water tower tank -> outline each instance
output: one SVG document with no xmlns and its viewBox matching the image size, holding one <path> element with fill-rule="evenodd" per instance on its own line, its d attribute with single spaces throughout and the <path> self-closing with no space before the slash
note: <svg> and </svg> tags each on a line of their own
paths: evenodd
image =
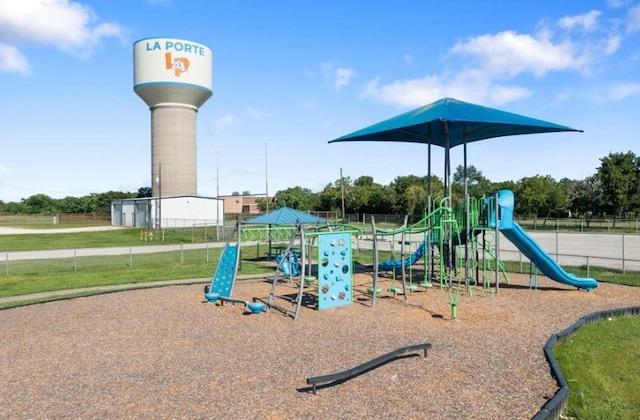
<svg viewBox="0 0 640 420">
<path fill-rule="evenodd" d="M 212 67 L 213 61 L 211 48 L 199 43 L 182 39 L 168 38 L 150 38 L 140 40 L 134 43 L 134 90 L 150 107 L 151 114 L 152 196 L 197 195 L 197 169 L 196 116 L 199 108 L 212 94 Z"/>
</svg>

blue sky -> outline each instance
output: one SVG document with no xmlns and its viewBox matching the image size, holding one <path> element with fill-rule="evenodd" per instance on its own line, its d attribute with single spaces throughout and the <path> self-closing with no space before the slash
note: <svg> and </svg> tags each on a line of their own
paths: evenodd
<svg viewBox="0 0 640 420">
<path fill-rule="evenodd" d="M 0 77 L 2 136 L 0 154 L 0 201 L 17 201 L 39 192 L 57 198 L 110 191 L 133 191 L 150 184 L 150 112 L 133 91 L 132 46 L 138 38 L 173 37 L 201 42 L 213 50 L 213 95 L 198 113 L 198 194 L 208 196 L 243 191 L 270 193 L 297 185 L 317 192 L 339 178 L 340 172 L 354 179 L 367 174 L 380 184 L 389 184 L 397 175 L 426 175 L 427 146 L 386 143 L 326 143 L 332 139 L 447 96 L 582 129 L 584 133 L 547 134 L 493 139 L 468 145 L 468 160 L 492 181 L 515 180 L 537 174 L 580 179 L 595 173 L 601 158 L 612 152 L 639 151 L 635 124 L 640 118 L 640 1 L 623 0 L 575 1 L 539 0 L 502 1 L 356 0 L 337 2 L 282 0 L 187 1 L 181 0 L 0 0 Z M 432 171 L 442 177 L 442 150 L 434 150 Z M 462 164 L 461 147 L 452 150 L 452 166 Z"/>
</svg>

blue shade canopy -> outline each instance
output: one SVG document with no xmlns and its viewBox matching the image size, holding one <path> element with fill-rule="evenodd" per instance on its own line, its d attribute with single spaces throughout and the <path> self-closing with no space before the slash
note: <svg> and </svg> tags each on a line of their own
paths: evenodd
<svg viewBox="0 0 640 420">
<path fill-rule="evenodd" d="M 330 141 L 329 143 L 348 141 L 380 141 L 421 143 L 437 145 L 448 149 L 466 143 L 490 138 L 515 135 L 553 132 L 582 131 L 565 126 L 491 108 L 465 102 L 450 98 L 445 98 Z"/>
<path fill-rule="evenodd" d="M 316 216 L 297 210 L 286 207 L 282 207 L 275 210 L 244 221 L 243 224 L 281 225 L 294 225 L 298 223 L 303 224 L 308 224 L 327 223 L 329 220 Z"/>
</svg>

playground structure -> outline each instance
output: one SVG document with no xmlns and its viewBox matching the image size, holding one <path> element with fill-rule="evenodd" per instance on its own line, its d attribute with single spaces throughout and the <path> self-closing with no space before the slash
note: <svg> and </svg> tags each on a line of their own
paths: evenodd
<svg viewBox="0 0 640 420">
<path fill-rule="evenodd" d="M 500 273 L 509 284 L 508 274 L 499 258 L 499 239 L 501 233 L 509 240 L 531 261 L 530 288 L 537 286 L 537 273 L 538 269 L 552 280 L 589 291 L 597 287 L 597 281 L 589 278 L 581 278 L 567 272 L 548 254 L 513 220 L 514 196 L 511 190 L 501 190 L 492 196 L 479 199 L 469 197 L 464 209 L 453 210 L 447 197 L 434 204 L 435 209 L 419 221 L 409 226 L 405 223 L 401 228 L 388 231 L 377 228 L 373 217 L 372 222 L 374 261 L 373 285 L 367 290 L 371 297 L 371 306 L 375 305 L 376 298 L 384 291 L 379 287 L 380 271 L 391 272 L 391 286 L 385 290 L 395 296 L 401 293 L 407 301 L 408 295 L 419 287 L 427 289 L 438 283 L 440 288 L 448 292 L 452 318 L 456 318 L 458 298 L 462 289 L 471 295 L 476 287 L 480 285 L 483 296 L 491 296 L 499 291 Z M 385 241 L 390 244 L 391 260 L 379 261 L 380 245 Z M 424 259 L 421 282 L 414 283 L 414 268 L 420 259 Z M 399 235 L 400 257 L 395 259 L 395 245 Z M 419 244 L 415 251 L 406 248 L 413 243 Z M 401 287 L 396 286 L 398 276 L 401 280 Z M 493 278 L 495 290 L 491 285 Z"/>
<path fill-rule="evenodd" d="M 435 284 L 448 295 L 452 318 L 456 318 L 460 293 L 464 290 L 470 297 L 479 286 L 482 296 L 489 297 L 499 292 L 501 274 L 508 285 L 509 277 L 499 258 L 499 242 L 501 233 L 516 246 L 531 262 L 529 288 L 537 287 L 537 269 L 552 280 L 589 291 L 597 287 L 597 281 L 589 278 L 581 278 L 567 272 L 550 256 L 513 220 L 514 196 L 510 190 L 502 190 L 491 196 L 479 199 L 469 198 L 462 209 L 451 207 L 451 200 L 447 197 L 431 203 L 435 209 L 416 222 L 408 226 L 406 217 L 402 227 L 392 230 L 379 229 L 372 218 L 373 264 L 372 287 L 366 289 L 373 307 L 379 295 L 383 293 L 380 283 L 381 272 L 391 273 L 391 286 L 385 290 L 394 296 L 401 295 L 408 301 L 410 294 L 420 288 L 431 289 Z M 299 223 L 289 226 L 244 228 L 237 222 L 236 228 L 225 245 L 210 286 L 204 291 L 208 302 L 222 302 L 241 303 L 253 313 L 275 309 L 297 320 L 303 305 L 312 306 L 320 310 L 349 305 L 353 302 L 353 269 L 352 254 L 354 243 L 364 233 L 363 229 L 348 225 L 325 225 L 305 226 Z M 244 241 L 269 241 L 269 255 L 272 242 L 287 242 L 275 259 L 276 265 L 269 295 L 266 299 L 254 298 L 252 302 L 235 299 L 232 294 L 240 259 L 240 244 Z M 380 261 L 381 246 L 388 242 L 391 259 Z M 395 258 L 395 242 L 400 244 L 399 258 Z M 411 250 L 411 244 L 419 244 L 415 250 Z M 417 265 L 423 259 L 422 270 Z M 235 237 L 237 244 L 230 244 Z"/>
<path fill-rule="evenodd" d="M 492 296 L 491 280 L 493 277 L 498 288 L 500 271 L 508 284 L 508 276 L 504 267 L 497 257 L 497 248 L 495 248 L 495 227 L 491 227 L 488 222 L 486 208 L 492 204 L 492 198 L 472 199 L 470 203 L 470 217 L 465 221 L 463 210 L 456 211 L 451 207 L 449 198 L 443 198 L 433 203 L 434 210 L 412 225 L 407 226 L 406 218 L 404 225 L 398 229 L 387 231 L 378 228 L 372 218 L 374 261 L 373 286 L 367 290 L 371 297 L 371 305 L 375 306 L 376 297 L 384 291 L 379 287 L 380 271 L 391 273 L 392 286 L 385 290 L 393 295 L 402 294 L 407 301 L 409 294 L 419 288 L 430 289 L 436 282 L 440 289 L 448 292 L 453 318 L 456 318 L 456 309 L 460 290 L 465 289 L 470 296 L 476 286 L 481 285 L 483 296 Z M 392 259 L 379 262 L 381 240 L 390 244 L 390 252 Z M 418 283 L 414 282 L 415 278 L 416 265 L 420 259 L 424 260 Z M 400 258 L 395 258 L 395 245 L 398 241 L 400 245 Z M 413 251 L 406 249 L 414 243 L 418 243 L 417 249 Z M 400 276 L 402 287 L 396 287 L 396 280 Z"/>
<path fill-rule="evenodd" d="M 548 277 L 555 281 L 589 291 L 593 290 L 598 286 L 598 282 L 594 279 L 590 278 L 581 278 L 567 272 L 547 253 L 542 248 L 518 223 L 513 220 L 514 204 L 514 195 L 512 191 L 508 190 L 502 190 L 497 193 L 498 209 L 501 214 L 498 215 L 499 221 L 499 230 L 531 261 L 532 265 L 541 271 Z M 490 220 L 496 225 L 495 217 L 490 216 Z"/>
<path fill-rule="evenodd" d="M 451 181 L 451 147 L 463 146 L 464 207 L 462 229 L 456 229 L 453 219 L 449 224 L 429 224 L 428 230 L 443 229 L 439 234 L 440 266 L 447 260 L 447 280 L 453 316 L 457 302 L 457 294 L 451 295 L 452 286 L 457 276 L 456 293 L 459 293 L 461 282 L 454 265 L 456 260 L 455 253 L 457 247 L 453 240 L 457 232 L 464 232 L 464 244 L 460 240 L 457 245 L 464 245 L 464 282 L 468 286 L 470 279 L 469 270 L 473 268 L 473 259 L 469 257 L 471 237 L 477 231 L 472 228 L 471 200 L 468 193 L 467 154 L 468 143 L 494 138 L 541 133 L 578 132 L 582 131 L 558 124 L 450 98 L 443 98 L 434 102 L 379 122 L 329 141 L 328 143 L 373 141 L 380 142 L 399 142 L 425 144 L 428 152 L 427 191 L 428 214 L 431 214 L 431 146 L 438 146 L 444 149 L 444 194 L 450 202 L 438 211 L 447 217 L 450 213 L 452 192 Z M 598 284 L 592 278 L 580 282 L 576 277 L 567 275 L 525 232 L 507 218 L 500 220 L 500 210 L 513 213 L 513 202 L 508 203 L 505 196 L 495 195 L 493 219 L 496 248 L 496 261 L 500 261 L 498 255 L 499 231 L 504 230 L 504 234 L 541 270 L 551 273 L 553 279 L 590 290 Z M 496 292 L 499 286 L 498 272 L 496 268 Z M 378 291 L 374 283 L 372 303 Z M 486 209 L 492 208 L 489 197 L 489 203 L 484 201 Z M 491 227 L 492 219 L 488 218 L 486 228 Z M 441 270 L 440 275 L 442 280 L 445 272 Z M 427 248 L 431 249 L 431 243 L 426 243 Z"/>
<path fill-rule="evenodd" d="M 221 302 L 241 303 L 253 313 L 258 313 L 275 309 L 297 320 L 303 305 L 315 300 L 312 304 L 319 310 L 350 305 L 353 300 L 353 264 L 352 260 L 353 234 L 361 235 L 363 230 L 352 226 L 340 224 L 306 227 L 298 222 L 295 226 L 263 227 L 242 228 L 241 222 L 237 224 L 224 247 L 210 285 L 205 288 L 205 297 L 210 303 Z M 241 245 L 242 241 L 268 241 L 270 250 L 272 242 L 280 242 L 287 238 L 287 244 L 275 258 L 276 265 L 269 296 L 265 299 L 254 297 L 252 302 L 234 298 L 232 294 L 240 260 Z M 306 290 L 317 282 L 317 289 L 312 293 Z M 283 287 L 291 293 L 279 293 Z M 234 239 L 238 241 L 234 244 L 230 243 Z M 288 307 L 281 302 L 289 303 Z"/>
<path fill-rule="evenodd" d="M 309 305 L 321 310 L 350 305 L 353 301 L 353 264 L 352 260 L 353 234 L 359 235 L 363 230 L 347 225 L 330 225 L 307 228 L 298 224 L 279 260 L 271 284 L 271 289 L 267 302 L 267 310 L 276 309 L 297 321 L 302 305 Z M 294 246 L 297 242 L 301 252 L 294 251 Z M 280 293 L 283 289 L 294 293 Z M 284 279 L 279 278 L 282 272 Z"/>
</svg>

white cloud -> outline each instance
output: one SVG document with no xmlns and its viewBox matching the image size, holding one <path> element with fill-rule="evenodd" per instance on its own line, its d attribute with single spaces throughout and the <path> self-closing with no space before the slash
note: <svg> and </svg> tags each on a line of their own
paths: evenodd
<svg viewBox="0 0 640 420">
<path fill-rule="evenodd" d="M 588 75 L 601 68 L 605 58 L 614 54 L 621 48 L 623 38 L 617 31 L 617 21 L 603 21 L 610 25 L 606 27 L 600 22 L 602 12 L 592 11 L 581 15 L 568 16 L 559 20 L 555 26 L 542 22 L 534 33 L 529 34 L 510 31 L 482 35 L 461 40 L 450 49 L 446 71 L 425 76 L 382 83 L 379 77 L 366 85 L 362 96 L 400 107 L 418 106 L 446 96 L 489 105 L 501 105 L 532 96 L 536 92 L 526 85 L 526 75 L 541 79 L 552 73 L 578 72 L 583 75 Z M 640 30 L 640 5 L 638 11 L 638 24 Z M 554 30 L 565 29 L 560 33 Z"/>
<path fill-rule="evenodd" d="M 640 5 L 637 5 L 629 10 L 627 16 L 627 24 L 626 28 L 628 33 L 636 32 L 640 30 Z"/>
<path fill-rule="evenodd" d="M 356 73 L 354 69 L 342 67 L 337 67 L 333 61 L 321 62 L 319 66 L 322 77 L 327 81 L 331 83 L 336 91 L 340 91 L 344 86 L 348 86 L 350 83 L 352 78 L 356 76 Z M 313 76 L 313 73 L 309 73 L 310 76 Z"/>
<path fill-rule="evenodd" d="M 263 110 L 253 109 L 252 110 L 251 108 L 246 110 L 247 113 L 252 119 L 257 120 L 263 120 L 269 116 L 268 112 Z"/>
<path fill-rule="evenodd" d="M 30 74 L 30 69 L 27 58 L 16 48 L 8 45 L 0 44 L 0 72 L 14 72 L 24 74 Z"/>
<path fill-rule="evenodd" d="M 632 0 L 606 0 L 606 3 L 608 7 L 615 8 L 615 9 L 624 7 L 632 3 Z"/>
<path fill-rule="evenodd" d="M 491 88 L 486 90 L 485 94 L 486 100 L 481 100 L 481 102 L 499 106 L 522 99 L 527 98 L 533 95 L 533 91 L 521 86 L 512 86 L 496 84 L 491 86 Z"/>
<path fill-rule="evenodd" d="M 29 44 L 36 44 L 52 46 L 70 54 L 87 58 L 102 39 L 110 37 L 121 38 L 125 30 L 117 23 L 101 22 L 91 8 L 80 3 L 68 0 L 0 0 L 0 42 L 15 48 L 20 45 Z"/>
<path fill-rule="evenodd" d="M 236 120 L 236 118 L 232 115 L 225 115 L 215 119 L 213 122 L 213 128 L 215 132 L 220 132 L 229 127 L 233 127 L 237 125 Z"/>
<path fill-rule="evenodd" d="M 566 16 L 558 20 L 558 25 L 562 28 L 570 30 L 575 29 L 583 29 L 586 31 L 591 31 L 597 28 L 598 24 L 598 20 L 602 13 L 602 12 L 597 10 L 593 10 L 589 12 L 581 15 Z"/>
<path fill-rule="evenodd" d="M 618 51 L 622 43 L 622 38 L 619 34 L 614 34 L 604 39 L 603 46 L 603 52 L 607 55 L 611 55 Z"/>
<path fill-rule="evenodd" d="M 628 97 L 633 96 L 640 94 L 640 83 L 630 82 L 632 83 L 618 83 L 610 87 L 608 91 L 606 96 L 607 100 L 612 101 L 619 101 Z"/>
<path fill-rule="evenodd" d="M 558 92 L 556 93 L 555 98 L 555 102 L 558 103 L 563 103 L 568 101 L 572 97 L 571 93 L 565 90 L 564 91 Z"/>
<path fill-rule="evenodd" d="M 531 96 L 534 92 L 522 86 L 501 84 L 495 83 L 484 72 L 473 70 L 461 72 L 451 79 L 446 79 L 442 76 L 430 75 L 417 79 L 411 79 L 395 81 L 385 85 L 380 85 L 380 80 L 377 78 L 368 83 L 361 96 L 373 98 L 382 102 L 403 108 L 416 107 L 429 103 L 444 97 L 452 97 L 460 100 L 491 105 L 501 105 Z"/>
<path fill-rule="evenodd" d="M 334 73 L 335 78 L 334 81 L 334 87 L 336 91 L 340 91 L 342 87 L 349 85 L 351 78 L 355 77 L 356 73 L 353 69 L 347 68 L 337 68 Z"/>
<path fill-rule="evenodd" d="M 320 63 L 319 68 L 320 66 L 320 71 L 323 77 L 327 79 L 331 79 L 335 66 L 335 64 L 331 61 L 328 61 Z"/>
<path fill-rule="evenodd" d="M 588 64 L 579 56 L 574 45 L 569 41 L 563 41 L 559 43 L 553 43 L 550 34 L 543 30 L 535 36 L 508 31 L 502 32 L 492 35 L 482 35 L 456 44 L 451 51 L 455 54 L 466 55 L 476 59 L 476 65 L 495 77 L 512 77 L 524 73 L 530 73 L 537 77 L 545 76 L 548 72 L 583 68 Z"/>
<path fill-rule="evenodd" d="M 407 64 L 412 64 L 414 62 L 414 58 L 411 54 L 407 54 L 403 57 L 403 61 Z"/>
</svg>

